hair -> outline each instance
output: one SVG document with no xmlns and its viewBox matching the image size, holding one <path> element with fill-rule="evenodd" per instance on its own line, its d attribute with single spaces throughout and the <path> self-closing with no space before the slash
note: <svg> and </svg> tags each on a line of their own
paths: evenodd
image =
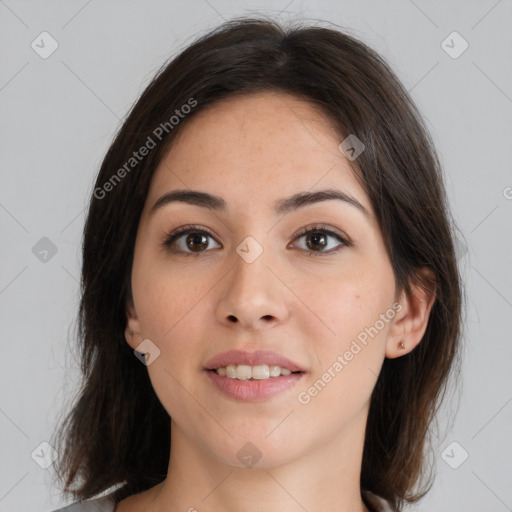
<svg viewBox="0 0 512 512">
<path fill-rule="evenodd" d="M 90 201 L 82 242 L 81 300 L 78 313 L 77 334 L 83 383 L 57 433 L 58 457 L 54 467 L 66 493 L 81 500 L 89 499 L 115 486 L 119 487 L 114 496 L 115 502 L 159 484 L 166 478 L 170 451 L 170 418 L 153 390 L 146 367 L 136 359 L 126 340 L 127 306 L 131 301 L 131 272 L 137 228 L 153 174 L 178 133 L 196 113 L 229 97 L 273 91 L 288 94 L 313 104 L 339 130 L 340 140 L 353 133 L 366 147 L 351 167 L 370 200 L 380 226 L 398 287 L 411 297 L 411 283 L 436 293 L 425 334 L 414 350 L 396 359 L 385 359 L 371 398 L 365 435 L 360 486 L 388 500 L 396 510 L 423 497 L 432 486 L 420 487 L 426 477 L 426 445 L 432 422 L 444 399 L 451 371 L 460 370 L 463 289 L 454 248 L 455 226 L 448 207 L 440 162 L 421 114 L 385 60 L 363 42 L 341 30 L 301 23 L 286 27 L 276 21 L 263 17 L 234 18 L 199 37 L 160 68 L 122 123 L 102 163 Z M 132 154 L 151 140 L 156 146 L 135 163 Z M 431 280 L 420 268 L 428 267 L 436 278 Z M 177 109 L 187 115 L 176 117 Z"/>
</svg>

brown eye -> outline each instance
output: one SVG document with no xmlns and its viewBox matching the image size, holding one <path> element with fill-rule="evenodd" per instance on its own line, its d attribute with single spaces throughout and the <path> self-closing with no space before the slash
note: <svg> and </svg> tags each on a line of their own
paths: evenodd
<svg viewBox="0 0 512 512">
<path fill-rule="evenodd" d="M 171 233 L 163 243 L 164 247 L 174 253 L 181 253 L 185 255 L 199 255 L 205 252 L 209 247 L 211 245 L 210 240 L 215 240 L 212 235 L 208 231 L 191 226 L 182 226 Z M 220 247 L 219 243 L 216 247 Z"/>
<path fill-rule="evenodd" d="M 192 233 L 187 235 L 185 239 L 186 246 L 191 250 L 195 252 L 202 250 L 207 248 L 208 244 L 207 237 L 202 234 L 198 233 Z"/>
<path fill-rule="evenodd" d="M 327 238 L 324 233 L 316 232 L 310 232 L 306 237 L 306 244 L 309 248 L 314 250 L 326 248 L 325 247 L 327 244 Z"/>
<path fill-rule="evenodd" d="M 316 226 L 318 227 L 306 228 L 296 237 L 296 240 L 303 239 L 305 240 L 305 245 L 298 244 L 300 248 L 308 252 L 310 256 L 319 256 L 332 254 L 338 251 L 344 246 L 348 247 L 352 246 L 350 242 L 339 234 L 323 226 Z M 333 243 L 332 239 L 338 240 L 338 244 Z"/>
</svg>

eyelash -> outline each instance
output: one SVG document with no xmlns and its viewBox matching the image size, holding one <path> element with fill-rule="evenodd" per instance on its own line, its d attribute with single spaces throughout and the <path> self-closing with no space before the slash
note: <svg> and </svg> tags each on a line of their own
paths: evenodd
<svg viewBox="0 0 512 512">
<path fill-rule="evenodd" d="M 194 225 L 185 225 L 176 229 L 167 235 L 163 243 L 164 248 L 174 253 L 179 253 L 185 256 L 191 256 L 196 257 L 201 255 L 208 251 L 203 251 L 195 253 L 178 250 L 171 248 L 172 244 L 182 235 L 192 233 L 205 234 L 215 239 L 215 238 L 211 232 L 205 228 Z M 330 249 L 329 251 L 314 251 L 303 249 L 302 250 L 308 252 L 310 256 L 318 256 L 331 255 L 338 252 L 344 247 L 351 247 L 352 243 L 345 238 L 330 229 L 324 225 L 316 225 L 316 226 L 304 228 L 295 236 L 294 240 L 301 238 L 303 236 L 312 232 L 321 232 L 337 239 L 341 245 L 334 249 Z"/>
</svg>

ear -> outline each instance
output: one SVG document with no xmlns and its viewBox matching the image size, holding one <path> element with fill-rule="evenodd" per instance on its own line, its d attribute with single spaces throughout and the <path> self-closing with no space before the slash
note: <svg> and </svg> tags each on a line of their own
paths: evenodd
<svg viewBox="0 0 512 512">
<path fill-rule="evenodd" d="M 132 349 L 136 349 L 142 340 L 140 333 L 140 325 L 133 301 L 130 297 L 126 308 L 127 322 L 125 330 L 125 338 L 128 343 Z"/>
<path fill-rule="evenodd" d="M 423 267 L 417 271 L 423 276 L 421 280 L 424 284 L 410 284 L 412 297 L 408 295 L 404 289 L 401 293 L 400 298 L 397 302 L 401 307 L 396 308 L 397 312 L 392 322 L 388 335 L 385 354 L 387 358 L 391 359 L 400 357 L 412 351 L 420 342 L 427 328 L 430 312 L 435 300 L 436 291 L 436 283 L 434 271 L 427 267 Z"/>
</svg>

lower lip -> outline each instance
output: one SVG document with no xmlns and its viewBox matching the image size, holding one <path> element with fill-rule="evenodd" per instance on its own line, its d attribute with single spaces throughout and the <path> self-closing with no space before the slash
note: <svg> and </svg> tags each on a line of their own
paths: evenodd
<svg viewBox="0 0 512 512">
<path fill-rule="evenodd" d="M 287 376 L 283 375 L 261 380 L 241 380 L 220 376 L 214 371 L 206 371 L 208 377 L 213 384 L 223 393 L 229 397 L 242 401 L 255 402 L 263 401 L 288 389 L 292 388 L 302 377 L 305 373 L 293 373 Z"/>
</svg>

